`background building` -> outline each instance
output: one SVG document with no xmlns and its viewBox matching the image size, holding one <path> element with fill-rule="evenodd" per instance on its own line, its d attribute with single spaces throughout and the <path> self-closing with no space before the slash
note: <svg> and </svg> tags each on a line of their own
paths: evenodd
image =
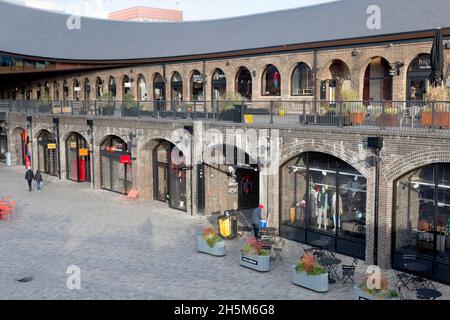
<svg viewBox="0 0 450 320">
<path fill-rule="evenodd" d="M 165 9 L 148 7 L 138 6 L 134 7 L 125 9 L 110 13 L 109 15 L 109 19 L 116 20 L 128 21 L 141 22 L 183 22 L 183 11 L 177 10 Z"/>
</svg>

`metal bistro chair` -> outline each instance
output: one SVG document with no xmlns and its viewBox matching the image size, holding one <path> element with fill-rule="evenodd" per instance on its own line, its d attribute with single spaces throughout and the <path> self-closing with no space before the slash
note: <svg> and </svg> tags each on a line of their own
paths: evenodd
<svg viewBox="0 0 450 320">
<path fill-rule="evenodd" d="M 410 275 L 407 273 L 399 271 L 394 269 L 394 272 L 397 277 L 398 280 L 394 287 L 398 287 L 399 290 L 404 287 L 409 290 L 411 290 L 409 286 L 408 286 L 412 279 L 411 280 L 411 275 Z"/>
<path fill-rule="evenodd" d="M 283 258 L 281 254 L 286 242 L 286 240 L 279 237 L 278 236 L 277 240 L 272 248 L 273 253 L 275 253 L 271 256 L 271 260 L 275 262 L 278 258 L 279 259 L 283 262 Z"/>
<path fill-rule="evenodd" d="M 356 258 L 354 258 L 351 265 L 342 265 L 342 279 L 343 283 L 345 283 L 349 280 L 351 280 L 354 284 L 354 276 L 358 261 Z"/>
</svg>

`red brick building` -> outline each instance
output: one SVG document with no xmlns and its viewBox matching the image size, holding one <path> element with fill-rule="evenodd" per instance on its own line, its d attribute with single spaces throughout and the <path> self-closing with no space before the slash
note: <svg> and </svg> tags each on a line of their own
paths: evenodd
<svg viewBox="0 0 450 320">
<path fill-rule="evenodd" d="M 179 22 L 183 21 L 183 11 L 166 9 L 139 6 L 125 9 L 110 13 L 109 15 L 109 19 L 116 20 L 128 21 L 143 22 Z"/>
</svg>

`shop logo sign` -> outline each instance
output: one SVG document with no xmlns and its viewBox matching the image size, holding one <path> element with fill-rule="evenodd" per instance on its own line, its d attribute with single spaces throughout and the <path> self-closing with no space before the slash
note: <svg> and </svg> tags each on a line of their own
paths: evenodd
<svg viewBox="0 0 450 320">
<path fill-rule="evenodd" d="M 381 269 L 377 266 L 373 265 L 368 267 L 367 272 L 368 276 L 366 281 L 366 285 L 369 290 L 380 290 L 381 288 Z"/>
<path fill-rule="evenodd" d="M 242 261 L 245 262 L 255 265 L 258 265 L 258 261 L 244 257 L 242 257 Z"/>
<path fill-rule="evenodd" d="M 70 275 L 68 276 L 67 280 L 66 285 L 69 290 L 80 290 L 81 288 L 81 271 L 80 267 L 75 265 L 70 265 L 67 269 L 66 273 Z"/>
<path fill-rule="evenodd" d="M 70 6 L 67 11 L 71 15 L 67 18 L 66 23 L 66 27 L 70 30 L 81 30 L 81 19 L 82 11 L 80 6 Z M 103 7 L 103 3 L 107 0 L 84 0 L 84 14 L 88 16 L 101 16 L 104 14 Z M 95 3 L 94 10 L 92 8 L 92 3 Z"/>
<path fill-rule="evenodd" d="M 370 5 L 367 9 L 366 13 L 370 16 L 367 18 L 367 28 L 370 30 L 380 30 L 381 28 L 381 10 L 380 6 L 376 5 Z"/>
</svg>

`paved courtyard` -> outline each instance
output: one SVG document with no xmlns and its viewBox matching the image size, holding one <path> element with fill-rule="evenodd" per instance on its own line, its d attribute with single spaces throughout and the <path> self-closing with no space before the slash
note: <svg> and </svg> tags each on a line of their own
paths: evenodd
<svg viewBox="0 0 450 320">
<path fill-rule="evenodd" d="M 290 269 L 302 252 L 301 245 L 290 241 L 283 252 L 284 262 L 275 261 L 270 273 L 262 274 L 239 266 L 238 250 L 247 236 L 227 242 L 227 257 L 218 258 L 195 252 L 194 234 L 209 224 L 207 219 L 190 217 L 183 213 L 169 209 L 161 203 L 147 201 L 123 202 L 118 194 L 92 189 L 87 184 L 78 184 L 45 176 L 43 192 L 28 192 L 22 168 L 7 168 L 0 163 L 0 196 L 8 195 L 18 202 L 18 214 L 9 222 L 0 220 L 0 233 L 2 241 L 0 248 L 0 290 L 3 299 L 229 299 L 256 299 L 265 300 L 288 299 L 352 299 L 352 285 L 339 282 L 331 286 L 328 294 L 318 294 L 291 284 Z M 66 270 L 71 264 L 81 267 L 81 290 L 69 290 L 66 286 L 67 277 Z M 438 286 L 448 300 L 450 290 L 448 286 Z M 366 267 L 359 263 L 357 280 L 361 278 Z M 32 276 L 31 282 L 20 282 L 16 280 Z M 350 257 L 340 257 L 346 263 L 350 263 Z"/>
</svg>

